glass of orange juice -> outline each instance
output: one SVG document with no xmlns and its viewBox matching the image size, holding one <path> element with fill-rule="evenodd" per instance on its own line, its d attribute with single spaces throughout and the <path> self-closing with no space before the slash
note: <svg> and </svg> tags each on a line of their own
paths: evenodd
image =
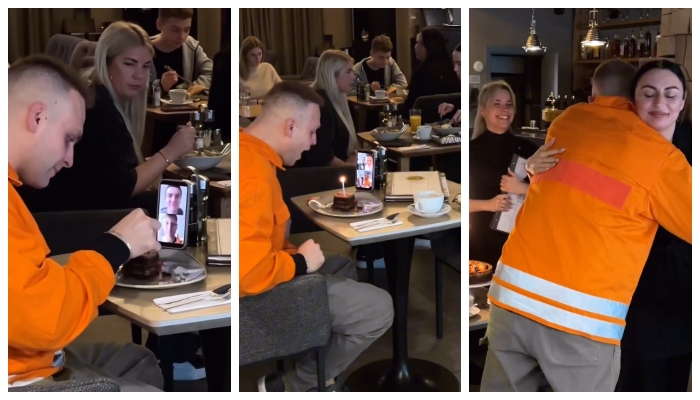
<svg viewBox="0 0 700 400">
<path fill-rule="evenodd" d="M 412 133 L 416 133 L 418 128 L 421 124 L 421 110 L 419 109 L 410 109 L 409 111 L 410 127 Z"/>
</svg>

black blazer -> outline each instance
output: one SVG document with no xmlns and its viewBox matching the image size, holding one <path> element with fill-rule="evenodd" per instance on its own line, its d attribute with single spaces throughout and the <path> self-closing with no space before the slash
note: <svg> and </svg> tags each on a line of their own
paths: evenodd
<svg viewBox="0 0 700 400">
<path fill-rule="evenodd" d="M 136 168 L 139 163 L 133 145 L 133 141 L 124 120 L 116 107 L 108 90 L 103 86 L 95 86 L 95 106 L 87 110 L 82 139 L 75 146 L 73 168 L 64 168 L 52 179 L 46 188 L 38 190 L 23 186 L 17 189 L 31 212 L 67 211 L 129 208 L 135 205 L 132 194 L 137 178 Z"/>
<path fill-rule="evenodd" d="M 346 162 L 347 158 L 347 152 L 349 140 L 349 131 L 334 108 L 325 90 L 318 90 L 318 93 L 323 97 L 325 104 L 320 110 L 321 114 L 321 124 L 316 134 L 317 140 L 316 145 L 312 146 L 308 151 L 303 152 L 301 158 L 293 167 L 317 167 L 328 166 L 335 156 L 336 157 Z"/>
<path fill-rule="evenodd" d="M 411 80 L 408 87 L 408 95 L 402 109 L 402 116 L 407 119 L 409 116 L 409 110 L 414 107 L 415 100 L 419 97 L 438 94 L 449 94 L 461 92 L 461 83 L 455 72 L 449 65 L 441 63 L 436 60 L 427 60 L 416 67 L 412 74 Z"/>
<path fill-rule="evenodd" d="M 225 143 L 231 142 L 231 109 L 232 105 L 231 94 L 231 49 L 230 47 L 215 55 L 213 62 L 213 72 L 211 85 L 209 93 L 208 107 L 215 111 L 215 127 L 222 130 L 222 138 Z"/>
</svg>

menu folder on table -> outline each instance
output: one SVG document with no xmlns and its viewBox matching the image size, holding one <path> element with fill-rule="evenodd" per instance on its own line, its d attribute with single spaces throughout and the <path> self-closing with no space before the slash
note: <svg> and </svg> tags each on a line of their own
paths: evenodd
<svg viewBox="0 0 700 400">
<path fill-rule="evenodd" d="M 386 202 L 396 202 L 413 201 L 413 195 L 415 192 L 428 190 L 440 192 L 444 194 L 446 200 L 449 201 L 450 195 L 445 174 L 437 171 L 412 171 L 410 172 L 393 172 L 387 173 L 387 181 L 384 190 L 384 198 Z"/>
<path fill-rule="evenodd" d="M 207 264 L 210 265 L 231 266 L 231 219 L 209 219 L 206 221 L 207 243 Z"/>
</svg>

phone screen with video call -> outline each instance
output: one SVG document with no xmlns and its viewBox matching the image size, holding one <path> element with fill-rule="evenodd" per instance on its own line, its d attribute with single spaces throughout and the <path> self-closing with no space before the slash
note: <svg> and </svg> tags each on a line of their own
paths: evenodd
<svg viewBox="0 0 700 400">
<path fill-rule="evenodd" d="M 187 247 L 187 230 L 189 218 L 189 187 L 185 181 L 173 180 L 162 180 L 159 187 L 158 206 L 158 217 L 161 227 L 157 233 L 157 241 L 164 247 L 181 249 Z"/>
<path fill-rule="evenodd" d="M 373 190 L 374 184 L 374 180 L 375 156 L 373 151 L 359 151 L 357 157 L 356 179 L 355 186 L 357 190 Z"/>
</svg>

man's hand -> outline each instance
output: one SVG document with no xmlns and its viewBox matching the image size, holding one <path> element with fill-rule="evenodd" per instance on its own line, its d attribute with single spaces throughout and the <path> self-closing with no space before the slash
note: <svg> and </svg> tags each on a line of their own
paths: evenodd
<svg viewBox="0 0 700 400">
<path fill-rule="evenodd" d="M 193 96 L 200 93 L 205 90 L 207 88 L 201 85 L 191 85 L 187 90 L 190 96 Z"/>
<path fill-rule="evenodd" d="M 173 88 L 179 79 L 176 72 L 174 71 L 167 71 L 162 75 L 161 80 L 161 85 L 165 92 L 167 92 Z"/>
<path fill-rule="evenodd" d="M 298 249 L 297 253 L 303 255 L 306 261 L 307 265 L 307 273 L 311 273 L 315 272 L 322 266 L 325 261 L 325 258 L 320 248 L 319 244 L 315 243 L 313 239 L 309 239 L 301 245 Z"/>
<path fill-rule="evenodd" d="M 372 91 L 373 92 L 374 92 L 381 89 L 381 85 L 377 81 L 373 81 L 370 86 Z"/>
<path fill-rule="evenodd" d="M 160 229 L 161 225 L 158 221 L 147 216 L 141 208 L 134 210 L 114 226 L 111 231 L 121 235 L 131 248 L 130 258 L 134 258 L 142 255 L 149 251 L 158 251 L 161 247 L 156 238 L 157 231 Z"/>
<path fill-rule="evenodd" d="M 532 176 L 545 172 L 557 165 L 559 159 L 553 156 L 563 153 L 565 149 L 548 150 L 552 147 L 556 140 L 555 137 L 543 145 L 527 160 L 525 168 L 528 174 Z"/>
</svg>

